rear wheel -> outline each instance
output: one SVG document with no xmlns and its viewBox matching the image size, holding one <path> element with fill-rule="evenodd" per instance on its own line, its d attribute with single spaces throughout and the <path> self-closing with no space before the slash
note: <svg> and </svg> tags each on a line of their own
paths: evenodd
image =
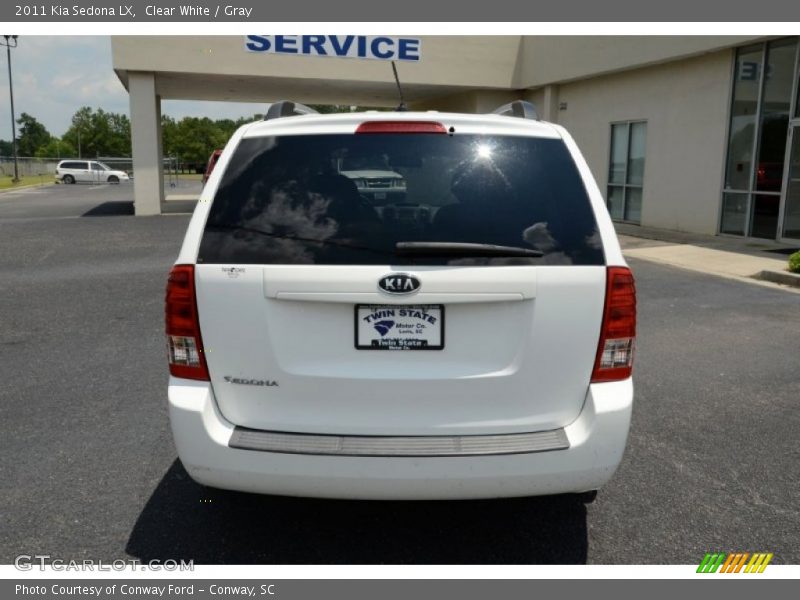
<svg viewBox="0 0 800 600">
<path fill-rule="evenodd" d="M 108 177 L 107 182 L 113 184 L 117 184 L 119 183 L 119 179 L 117 176 L 113 175 L 112 175 Z"/>
<path fill-rule="evenodd" d="M 75 182 L 75 178 L 71 175 L 65 175 L 63 178 L 63 182 L 66 184 L 74 184 Z"/>
</svg>

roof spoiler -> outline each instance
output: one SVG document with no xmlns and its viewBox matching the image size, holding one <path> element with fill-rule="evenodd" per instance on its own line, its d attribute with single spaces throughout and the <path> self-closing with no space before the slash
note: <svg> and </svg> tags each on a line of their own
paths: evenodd
<svg viewBox="0 0 800 600">
<path fill-rule="evenodd" d="M 539 120 L 539 118 L 535 105 L 530 102 L 522 100 L 516 100 L 501 106 L 494 110 L 491 114 L 514 117 L 531 120 Z"/>
<path fill-rule="evenodd" d="M 271 104 L 268 109 L 263 119 L 265 121 L 277 118 L 302 115 L 315 114 L 320 114 L 314 109 L 302 104 L 291 101 L 283 100 Z"/>
</svg>

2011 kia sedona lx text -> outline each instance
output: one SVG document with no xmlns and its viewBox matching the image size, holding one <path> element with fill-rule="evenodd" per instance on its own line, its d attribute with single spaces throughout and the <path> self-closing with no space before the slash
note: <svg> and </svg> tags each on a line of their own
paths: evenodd
<svg viewBox="0 0 800 600">
<path fill-rule="evenodd" d="M 631 372 L 636 320 L 635 288 L 601 195 L 574 141 L 562 127 L 538 120 L 531 105 L 517 101 L 488 116 L 406 111 L 318 115 L 300 104 L 273 103 L 263 121 L 241 127 L 226 146 L 200 198 L 167 285 L 166 320 L 170 375 L 168 393 L 171 424 L 179 457 L 193 479 L 208 486 L 261 493 L 338 498 L 399 499 L 482 498 L 592 492 L 605 484 L 616 470 L 626 445 L 633 400 Z M 369 164 L 370 176 L 345 166 Z"/>
</svg>

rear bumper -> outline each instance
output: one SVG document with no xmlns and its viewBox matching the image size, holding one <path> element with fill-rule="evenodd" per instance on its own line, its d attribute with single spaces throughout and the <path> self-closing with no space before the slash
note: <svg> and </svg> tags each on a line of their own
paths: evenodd
<svg viewBox="0 0 800 600">
<path fill-rule="evenodd" d="M 570 448 L 540 452 L 460 456 L 347 456 L 283 453 L 234 448 L 229 446 L 235 427 L 220 415 L 209 383 L 170 378 L 169 405 L 171 423 L 178 454 L 188 473 L 197 482 L 214 487 L 259 493 L 298 496 L 361 499 L 458 499 L 506 497 L 581 492 L 600 488 L 611 478 L 620 462 L 626 444 L 632 408 L 633 388 L 631 380 L 591 385 L 582 411 L 578 418 L 564 429 Z"/>
</svg>

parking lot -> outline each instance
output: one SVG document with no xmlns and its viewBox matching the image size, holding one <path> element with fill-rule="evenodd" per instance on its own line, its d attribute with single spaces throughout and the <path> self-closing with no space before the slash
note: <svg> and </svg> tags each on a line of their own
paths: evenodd
<svg viewBox="0 0 800 600">
<path fill-rule="evenodd" d="M 641 261 L 630 261 L 637 279 L 640 307 L 634 419 L 625 459 L 614 479 L 589 506 L 567 497 L 435 503 L 363 502 L 281 498 L 212 491 L 192 483 L 176 458 L 166 412 L 167 371 L 163 335 L 163 296 L 166 274 L 178 250 L 189 216 L 130 217 L 131 186 L 104 186 L 51 186 L 0 195 L 0 487 L 0 563 L 10 563 L 17 554 L 45 554 L 64 559 L 190 559 L 205 563 L 698 563 L 708 550 L 774 552 L 774 563 L 800 563 L 800 430 L 798 358 L 800 347 L 800 295 Z"/>
</svg>

